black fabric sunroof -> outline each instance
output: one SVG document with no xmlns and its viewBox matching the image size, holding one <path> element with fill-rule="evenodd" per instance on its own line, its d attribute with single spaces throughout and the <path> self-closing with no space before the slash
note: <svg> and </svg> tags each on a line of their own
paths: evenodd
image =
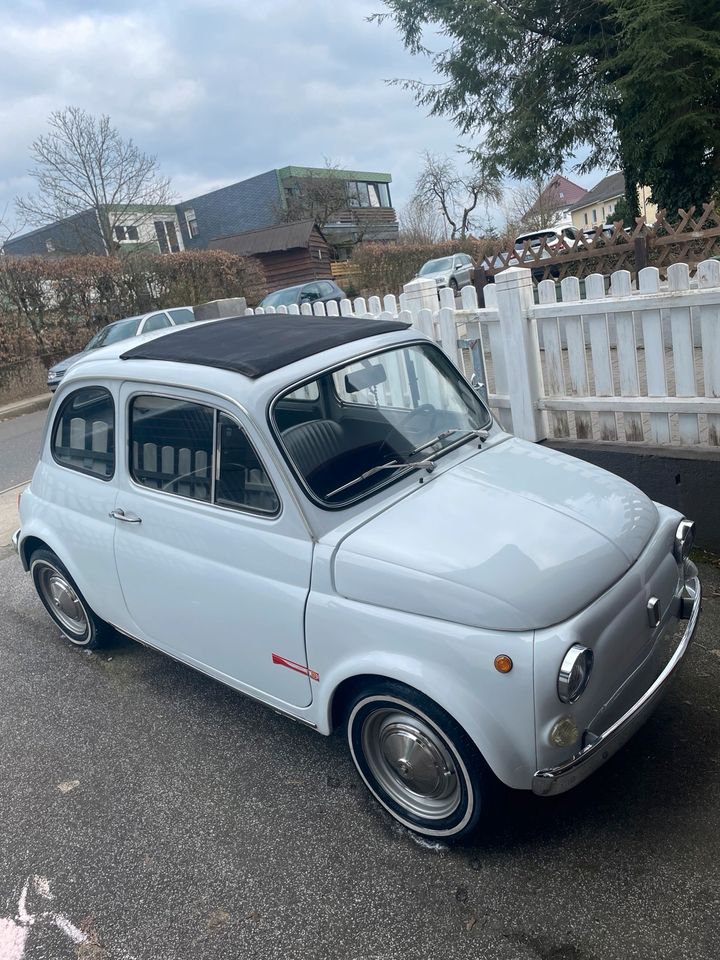
<svg viewBox="0 0 720 960">
<path fill-rule="evenodd" d="M 197 364 L 235 371 L 252 379 L 317 353 L 342 344 L 386 333 L 409 329 L 407 324 L 396 321 L 339 317 L 270 314 L 220 320 L 206 324 L 188 325 L 172 333 L 135 346 L 121 354 L 121 359 L 149 359 Z"/>
</svg>

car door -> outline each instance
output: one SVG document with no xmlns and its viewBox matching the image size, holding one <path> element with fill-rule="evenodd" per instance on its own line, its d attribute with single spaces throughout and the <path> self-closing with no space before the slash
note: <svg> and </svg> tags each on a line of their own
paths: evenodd
<svg viewBox="0 0 720 960">
<path fill-rule="evenodd" d="M 299 300 L 300 304 L 307 303 L 312 304 L 321 299 L 322 299 L 322 296 L 319 283 L 315 282 L 306 284 L 301 288 Z"/>
<path fill-rule="evenodd" d="M 115 558 L 128 616 L 130 633 L 248 693 L 299 707 L 310 705 L 312 697 L 304 641 L 304 609 L 310 583 L 312 540 L 292 499 L 281 495 L 281 477 L 269 474 L 247 429 L 223 402 L 193 391 L 162 389 L 148 385 L 124 384 L 120 396 L 125 441 L 116 512 Z"/>
<path fill-rule="evenodd" d="M 457 268 L 458 286 L 464 286 L 471 282 L 472 276 L 472 262 L 468 256 L 463 254 L 457 257 Z"/>
<path fill-rule="evenodd" d="M 338 302 L 341 298 L 338 296 L 338 292 L 334 284 L 328 281 L 321 281 L 317 283 L 321 296 L 321 300 L 325 303 L 332 301 Z"/>
</svg>

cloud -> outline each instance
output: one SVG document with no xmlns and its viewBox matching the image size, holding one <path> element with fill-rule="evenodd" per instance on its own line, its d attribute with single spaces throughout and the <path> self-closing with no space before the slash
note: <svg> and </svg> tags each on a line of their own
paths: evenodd
<svg viewBox="0 0 720 960">
<path fill-rule="evenodd" d="M 401 207 L 411 193 L 423 151 L 452 153 L 459 138 L 455 129 L 445 118 L 426 117 L 407 92 L 384 81 L 396 77 L 434 78 L 428 62 L 408 55 L 392 25 L 369 23 L 366 18 L 382 6 L 379 0 L 188 0 L 125 0 L 121 7 L 111 0 L 24 0 L 5 13 L 0 39 L 0 84 L 5 93 L 0 112 L 0 212 L 15 193 L 28 191 L 29 143 L 43 131 L 49 113 L 72 103 L 95 114 L 108 113 L 123 135 L 159 157 L 164 172 L 170 175 L 179 199 L 277 167 L 292 165 L 322 166 L 326 157 L 349 168 L 391 172 L 395 207 Z"/>
</svg>

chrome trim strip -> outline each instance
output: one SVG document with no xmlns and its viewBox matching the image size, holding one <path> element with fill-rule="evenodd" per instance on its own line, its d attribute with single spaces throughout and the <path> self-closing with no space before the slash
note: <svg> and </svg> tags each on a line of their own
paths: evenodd
<svg viewBox="0 0 720 960">
<path fill-rule="evenodd" d="M 649 715 L 664 692 L 664 688 L 679 666 L 688 649 L 696 628 L 700 611 L 702 593 L 699 578 L 694 576 L 687 579 L 686 584 L 694 593 L 694 600 L 687 626 L 678 647 L 663 671 L 643 695 L 625 714 L 574 757 L 560 766 L 538 770 L 533 776 L 532 787 L 533 793 L 545 797 L 563 793 L 580 783 L 600 766 L 618 749 L 622 746 Z"/>
<path fill-rule="evenodd" d="M 12 535 L 11 541 L 14 548 L 19 556 L 20 552 L 20 540 L 21 530 L 19 527 Z"/>
</svg>

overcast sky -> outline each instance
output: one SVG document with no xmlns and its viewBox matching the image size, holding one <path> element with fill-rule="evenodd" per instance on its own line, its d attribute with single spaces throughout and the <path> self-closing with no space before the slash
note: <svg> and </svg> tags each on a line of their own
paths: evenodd
<svg viewBox="0 0 720 960">
<path fill-rule="evenodd" d="M 44 129 L 49 112 L 74 104 L 94 114 L 108 113 L 122 134 L 158 156 L 179 200 L 275 167 L 294 165 L 322 166 L 326 157 L 348 168 L 392 172 L 394 205 L 399 209 L 410 195 L 423 150 L 452 154 L 459 139 L 449 120 L 426 117 L 408 93 L 383 82 L 394 77 L 433 78 L 427 61 L 407 55 L 393 26 L 368 23 L 365 17 L 383 7 L 378 0 L 126 0 L 15 0 L 4 8 L 0 44 L 0 213 L 17 195 L 31 191 L 29 145 Z"/>
</svg>

